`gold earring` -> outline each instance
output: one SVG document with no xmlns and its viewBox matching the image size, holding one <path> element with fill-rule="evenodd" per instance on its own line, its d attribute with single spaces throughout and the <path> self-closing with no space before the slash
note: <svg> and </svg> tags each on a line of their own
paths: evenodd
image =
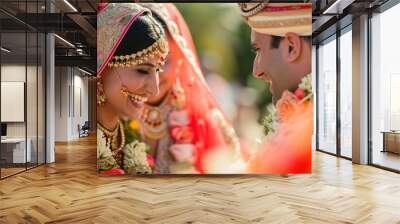
<svg viewBox="0 0 400 224">
<path fill-rule="evenodd" d="M 100 106 L 104 105 L 106 101 L 106 96 L 104 92 L 104 89 L 103 84 L 101 79 L 100 78 L 97 82 L 97 104 Z"/>
</svg>

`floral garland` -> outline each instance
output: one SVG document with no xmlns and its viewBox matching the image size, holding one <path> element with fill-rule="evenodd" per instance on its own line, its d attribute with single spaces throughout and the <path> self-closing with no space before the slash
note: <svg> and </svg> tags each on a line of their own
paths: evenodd
<svg viewBox="0 0 400 224">
<path fill-rule="evenodd" d="M 125 144 L 122 149 L 123 156 L 122 162 L 123 166 L 121 167 L 117 164 L 115 159 L 111 156 L 105 156 L 101 154 L 99 157 L 99 169 L 101 174 L 150 174 L 154 168 L 155 163 L 152 155 L 150 146 L 142 142 L 142 138 L 140 132 L 140 126 L 138 120 L 133 120 L 131 121 L 119 121 L 123 123 L 123 131 L 125 135 Z"/>
<path fill-rule="evenodd" d="M 262 121 L 262 125 L 264 130 L 264 134 L 267 136 L 271 136 L 277 130 L 280 123 L 290 118 L 291 115 L 295 108 L 300 105 L 311 100 L 313 94 L 312 91 L 312 84 L 311 73 L 302 78 L 301 82 L 299 86 L 294 93 L 288 91 L 284 91 L 281 98 L 280 98 L 275 106 L 272 104 L 268 105 L 267 110 L 267 114 Z"/>
<path fill-rule="evenodd" d="M 140 125 L 139 121 L 135 120 L 125 121 L 127 124 L 125 125 L 126 143 L 127 143 L 123 150 L 124 154 L 124 162 L 123 160 L 124 170 L 129 174 L 151 174 L 154 168 L 155 161 L 152 155 L 152 149 L 148 144 L 144 143 L 142 137 L 140 133 Z"/>
<path fill-rule="evenodd" d="M 171 90 L 172 98 L 171 105 L 173 106 L 173 110 L 169 113 L 168 118 L 169 134 L 172 140 L 172 144 L 169 149 L 176 162 L 170 165 L 170 173 L 195 173 L 197 172 L 194 167 L 193 164 L 194 155 L 196 151 L 196 147 L 194 143 L 195 134 L 193 129 L 191 125 L 191 116 L 189 112 L 186 108 L 186 96 L 184 90 L 181 85 L 179 78 L 178 77 L 176 81 Z"/>
</svg>

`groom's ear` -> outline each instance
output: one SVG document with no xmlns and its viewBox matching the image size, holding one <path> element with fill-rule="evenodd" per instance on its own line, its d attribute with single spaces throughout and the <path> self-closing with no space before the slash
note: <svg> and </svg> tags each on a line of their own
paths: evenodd
<svg viewBox="0 0 400 224">
<path fill-rule="evenodd" d="M 287 62 L 293 62 L 297 60 L 300 57 L 302 48 L 302 43 L 301 38 L 299 35 L 290 32 L 285 35 L 284 43 L 285 41 L 285 46 L 284 53 L 286 57 Z"/>
</svg>

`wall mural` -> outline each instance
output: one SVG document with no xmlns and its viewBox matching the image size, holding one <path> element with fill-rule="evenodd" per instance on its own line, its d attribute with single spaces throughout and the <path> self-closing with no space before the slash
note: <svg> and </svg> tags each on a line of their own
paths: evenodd
<svg viewBox="0 0 400 224">
<path fill-rule="evenodd" d="M 100 174 L 246 174 L 252 173 L 263 174 L 271 173 L 278 174 L 311 173 L 313 122 L 313 96 L 311 76 L 311 31 L 312 3 L 252 3 L 230 4 L 200 4 L 182 3 L 178 4 L 136 3 L 100 3 L 97 21 L 97 167 Z"/>
</svg>

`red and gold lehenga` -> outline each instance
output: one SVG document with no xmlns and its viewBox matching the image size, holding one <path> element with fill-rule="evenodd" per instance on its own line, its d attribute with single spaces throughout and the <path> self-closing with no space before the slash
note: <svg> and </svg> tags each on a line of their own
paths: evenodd
<svg viewBox="0 0 400 224">
<path fill-rule="evenodd" d="M 143 140 L 151 146 L 153 155 L 155 162 L 153 173 L 206 173 L 204 166 L 204 156 L 206 152 L 217 148 L 219 149 L 233 151 L 239 157 L 240 146 L 234 130 L 228 122 L 208 88 L 202 73 L 190 32 L 181 14 L 173 4 L 165 4 L 143 3 L 142 6 L 149 9 L 163 20 L 167 27 L 168 31 L 179 48 L 183 56 L 180 71 L 177 76 L 171 89 L 161 103 L 157 106 L 145 105 L 142 116 L 138 119 L 142 133 Z M 188 144 L 194 147 L 193 159 L 189 162 L 181 162 L 175 161 L 171 154 L 169 149 L 174 144 Z"/>
</svg>

